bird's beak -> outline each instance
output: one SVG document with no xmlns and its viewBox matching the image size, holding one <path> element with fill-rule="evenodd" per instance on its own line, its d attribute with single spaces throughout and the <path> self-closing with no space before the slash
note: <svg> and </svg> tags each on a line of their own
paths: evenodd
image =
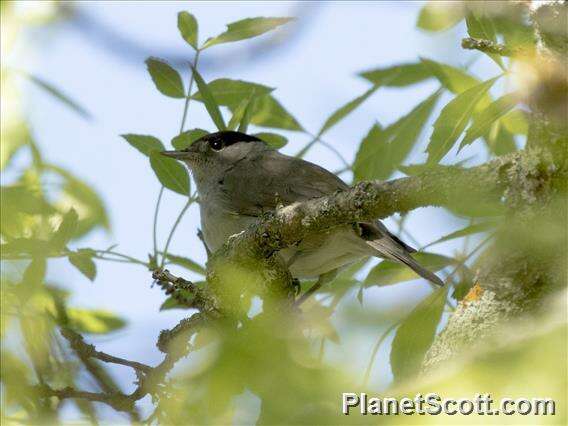
<svg viewBox="0 0 568 426">
<path fill-rule="evenodd" d="M 161 154 L 167 157 L 169 157 L 178 160 L 182 160 L 190 158 L 193 154 L 191 152 L 183 151 L 178 151 L 175 150 L 171 151 L 161 151 Z"/>
</svg>

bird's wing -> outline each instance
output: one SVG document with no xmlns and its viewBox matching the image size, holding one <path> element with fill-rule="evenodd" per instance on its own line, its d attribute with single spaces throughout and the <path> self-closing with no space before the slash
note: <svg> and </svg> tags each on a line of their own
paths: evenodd
<svg viewBox="0 0 568 426">
<path fill-rule="evenodd" d="M 239 161 L 226 173 L 222 183 L 223 201 L 226 209 L 231 212 L 243 215 L 257 216 L 267 211 L 274 210 L 278 204 L 287 205 L 297 202 L 332 194 L 336 191 L 349 188 L 340 178 L 328 171 L 316 165 L 301 159 L 287 156 L 272 150 L 266 150 L 255 155 Z"/>
</svg>

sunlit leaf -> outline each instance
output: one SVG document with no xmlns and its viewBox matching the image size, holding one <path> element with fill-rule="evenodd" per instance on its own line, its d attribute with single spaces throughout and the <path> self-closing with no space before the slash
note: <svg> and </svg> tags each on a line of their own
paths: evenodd
<svg viewBox="0 0 568 426">
<path fill-rule="evenodd" d="M 285 146 L 288 141 L 285 137 L 278 134 L 266 132 L 257 133 L 253 134 L 253 135 L 265 142 L 268 146 L 274 149 L 279 149 Z"/>
<path fill-rule="evenodd" d="M 62 91 L 53 85 L 38 77 L 27 73 L 21 73 L 24 75 L 31 81 L 38 86 L 83 117 L 83 118 L 88 119 L 92 117 L 89 112 L 75 101 L 68 96 L 62 93 Z"/>
<path fill-rule="evenodd" d="M 258 126 L 279 129 L 297 131 L 303 131 L 303 128 L 297 120 L 270 94 L 255 99 L 254 107 L 251 113 L 250 123 Z M 233 109 L 230 105 L 229 109 Z"/>
<path fill-rule="evenodd" d="M 245 114 L 249 108 L 252 100 L 252 95 L 249 98 L 243 99 L 234 111 L 230 120 L 227 126 L 228 130 L 236 130 L 238 126 L 240 126 L 243 121 Z M 248 118 L 250 121 L 250 113 Z"/>
<path fill-rule="evenodd" d="M 392 343 L 390 358 L 391 367 L 395 382 L 411 378 L 419 372 L 426 352 L 430 346 L 434 338 L 437 326 L 441 318 L 446 299 L 447 287 L 443 287 L 438 289 L 418 304 L 410 314 L 402 323 L 398 328 Z"/>
<path fill-rule="evenodd" d="M 517 147 L 514 135 L 507 130 L 503 125 L 502 120 L 498 120 L 492 125 L 488 134 L 484 138 L 487 145 L 491 153 L 497 156 L 504 155 L 516 151 Z"/>
<path fill-rule="evenodd" d="M 167 252 L 167 261 L 174 264 L 181 266 L 193 272 L 203 275 L 205 275 L 206 272 L 204 267 L 198 263 L 189 258 L 172 254 Z"/>
<path fill-rule="evenodd" d="M 277 27 L 287 23 L 295 18 L 275 18 L 257 17 L 255 18 L 249 18 L 234 22 L 227 25 L 227 30 L 223 33 L 206 41 L 202 48 L 204 49 L 217 44 L 237 41 L 254 37 L 265 33 Z"/>
<path fill-rule="evenodd" d="M 69 241 L 72 239 L 77 229 L 78 223 L 78 215 L 76 211 L 72 208 L 63 216 L 62 221 L 50 240 L 51 245 L 55 251 L 59 251 L 64 249 Z"/>
<path fill-rule="evenodd" d="M 92 257 L 87 252 L 80 251 L 70 254 L 68 257 L 69 262 L 76 268 L 86 277 L 90 280 L 94 281 L 97 272 L 96 265 L 92 259 Z"/>
<path fill-rule="evenodd" d="M 388 260 L 383 261 L 371 269 L 364 282 L 365 287 L 376 286 L 386 286 L 420 278 L 420 276 L 404 264 Z M 456 262 L 453 258 L 433 253 L 423 252 L 419 252 L 412 255 L 413 258 L 424 267 L 433 272 L 438 271 Z"/>
<path fill-rule="evenodd" d="M 401 87 L 416 84 L 429 78 L 433 77 L 431 69 L 422 62 L 415 63 L 406 63 L 383 68 L 379 68 L 361 72 L 359 75 L 374 84 L 380 86 Z"/>
<path fill-rule="evenodd" d="M 471 125 L 467 130 L 465 136 L 460 145 L 460 149 L 474 141 L 488 132 L 492 124 L 515 107 L 518 101 L 518 95 L 515 93 L 509 93 L 492 102 L 489 106 L 473 116 L 473 121 Z"/>
<path fill-rule="evenodd" d="M 496 222 L 492 221 L 483 222 L 469 225 L 461 229 L 448 234 L 434 241 L 423 247 L 424 250 L 429 247 L 440 243 L 459 238 L 479 233 L 488 231 L 496 226 Z"/>
<path fill-rule="evenodd" d="M 528 132 L 528 121 L 527 114 L 524 110 L 516 109 L 504 115 L 500 121 L 503 125 L 510 133 L 515 134 L 526 135 Z"/>
<path fill-rule="evenodd" d="M 178 13 L 178 29 L 183 39 L 196 50 L 198 47 L 198 25 L 197 21 L 193 15 L 187 12 L 183 11 Z"/>
<path fill-rule="evenodd" d="M 172 138 L 171 143 L 173 147 L 177 150 L 182 150 L 188 147 L 193 143 L 204 136 L 210 133 L 205 130 L 197 128 L 195 129 L 187 130 Z"/>
<path fill-rule="evenodd" d="M 480 80 L 468 74 L 465 70 L 425 58 L 421 58 L 421 61 L 440 82 L 443 86 L 454 94 L 458 94 L 463 92 L 466 90 L 479 84 Z"/>
<path fill-rule="evenodd" d="M 123 319 L 110 312 L 102 310 L 89 310 L 85 309 L 69 308 L 67 312 L 72 328 L 81 333 L 98 334 L 106 334 L 121 329 L 126 325 L 126 321 Z"/>
<path fill-rule="evenodd" d="M 473 38 L 489 40 L 493 42 L 497 42 L 496 31 L 493 21 L 489 15 L 482 10 L 476 10 L 479 8 L 471 8 L 468 12 L 466 18 L 466 23 L 469 36 Z M 494 54 L 486 54 L 502 69 L 504 69 L 503 59 L 498 55 Z"/>
<path fill-rule="evenodd" d="M 318 133 L 319 136 L 324 135 L 323 134 L 335 125 L 353 111 L 359 106 L 370 96 L 378 89 L 378 86 L 374 86 L 362 95 L 361 95 L 347 103 L 338 109 L 327 119 Z"/>
<path fill-rule="evenodd" d="M 187 169 L 182 164 L 175 160 L 164 156 L 158 152 L 155 151 L 150 153 L 150 162 L 151 166 L 162 185 L 171 190 L 180 194 L 188 196 L 189 194 L 189 175 Z"/>
<path fill-rule="evenodd" d="M 155 58 L 148 58 L 146 61 L 148 71 L 157 89 L 164 95 L 175 98 L 185 98 L 184 86 L 181 77 L 178 72 L 163 60 Z"/>
<path fill-rule="evenodd" d="M 364 139 L 359 148 L 353 167 L 354 175 L 356 180 L 386 179 L 393 173 L 409 154 L 415 144 L 439 97 L 440 93 L 436 92 L 418 105 L 406 115 L 390 126 L 383 130 L 375 129 Z"/>
<path fill-rule="evenodd" d="M 199 91 L 201 94 L 202 99 L 209 114 L 219 131 L 226 130 L 226 126 L 222 115 L 219 109 L 219 106 L 208 86 L 199 73 L 193 66 L 192 69 L 193 75 Z"/>
<path fill-rule="evenodd" d="M 235 108 L 244 100 L 250 97 L 260 97 L 270 93 L 275 89 L 261 84 L 244 81 L 225 78 L 220 78 L 207 83 L 207 87 L 210 93 L 214 98 L 218 105 L 229 106 Z M 192 95 L 192 99 L 203 102 L 203 96 L 200 89 Z"/>
<path fill-rule="evenodd" d="M 494 83 L 499 77 L 496 77 L 471 88 L 459 94 L 444 107 L 434 125 L 434 130 L 427 149 L 429 163 L 437 163 L 450 151 L 462 133 L 469 121 L 478 103 L 487 93 Z"/>
<path fill-rule="evenodd" d="M 149 156 L 152 151 L 161 151 L 165 150 L 165 148 L 161 141 L 157 138 L 153 136 L 147 135 L 128 134 L 124 134 L 120 136 L 125 139 L 129 144 L 135 148 L 144 155 Z"/>
<path fill-rule="evenodd" d="M 34 238 L 16 238 L 7 243 L 0 245 L 0 253 L 3 258 L 8 258 L 13 255 L 26 254 L 37 256 L 40 256 L 50 252 L 51 248 L 50 242 Z"/>
<path fill-rule="evenodd" d="M 462 2 L 442 2 L 433 0 L 429 0 L 421 9 L 418 18 L 417 27 L 424 30 L 434 32 L 443 31 L 453 27 L 464 18 L 464 13 L 465 11 Z"/>
</svg>

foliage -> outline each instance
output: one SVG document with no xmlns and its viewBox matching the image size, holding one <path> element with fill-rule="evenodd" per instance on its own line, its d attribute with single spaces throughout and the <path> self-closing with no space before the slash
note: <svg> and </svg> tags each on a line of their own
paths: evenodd
<svg viewBox="0 0 568 426">
<path fill-rule="evenodd" d="M 522 210 L 522 219 L 530 222 L 532 212 L 522 203 L 562 203 L 565 188 L 553 179 L 551 195 L 521 180 L 541 171 L 540 163 L 523 176 L 521 165 L 503 167 L 502 174 L 518 174 L 523 185 L 489 205 L 469 205 L 467 193 L 463 203 L 445 205 L 445 213 L 458 223 L 457 229 L 425 245 L 413 256 L 427 268 L 444 276 L 446 287 L 432 291 L 413 308 L 405 306 L 371 318 L 363 308 L 347 319 L 335 314 L 339 304 L 355 295 L 362 306 L 369 288 L 391 286 L 420 278 L 411 269 L 387 260 L 369 266 L 368 258 L 352 264 L 312 297 L 290 309 L 280 309 L 281 293 L 265 287 L 269 278 L 258 272 L 270 262 L 263 258 L 250 269 L 248 263 L 204 266 L 190 257 L 168 253 L 176 229 L 189 207 L 199 201 L 185 166 L 160 154 L 167 145 L 156 136 L 131 133 L 122 135 L 134 155 L 143 154 L 161 187 L 154 213 L 153 246 L 146 261 L 115 250 L 83 247 L 80 239 L 94 230 L 110 230 L 108 214 L 101 196 L 85 180 L 45 160 L 22 113 L 16 122 L 2 124 L 2 172 L 12 171 L 16 152 L 27 152 L 29 161 L 9 182 L 2 180 L 1 240 L 2 270 L 2 352 L 3 418 L 16 422 L 60 422 L 61 400 L 70 398 L 87 421 L 95 423 L 105 415 L 92 402 L 101 402 L 129 414 L 132 421 L 142 420 L 135 403 L 150 394 L 154 412 L 149 420 L 165 424 L 224 424 L 233 422 L 235 409 L 250 410 L 250 400 L 239 406 L 239 397 L 262 401 L 257 423 L 321 424 L 353 421 L 339 415 L 338 394 L 355 389 L 366 390 L 352 372 L 325 356 L 326 345 L 344 346 L 338 325 L 356 327 L 367 321 L 380 335 L 366 374 L 367 380 L 381 345 L 394 330 L 389 360 L 394 382 L 389 389 L 403 395 L 422 385 L 416 380 L 447 314 L 454 314 L 468 304 L 466 296 L 481 262 L 475 256 L 493 240 L 525 249 L 544 264 L 552 264 L 551 248 L 562 244 L 560 216 L 553 207 L 543 212 L 537 239 L 525 229 L 513 228 L 511 217 Z M 470 37 L 496 44 L 501 41 L 522 55 L 505 58 L 491 50 L 483 53 L 498 71 L 485 82 L 464 68 L 426 58 L 363 71 L 359 75 L 371 86 L 332 111 L 317 131 L 309 132 L 274 96 L 275 89 L 265 84 L 223 77 L 209 81 L 200 74 L 199 58 L 217 45 L 245 40 L 293 26 L 293 17 L 256 17 L 229 23 L 225 32 L 201 42 L 198 20 L 188 11 L 179 12 L 176 23 L 181 37 L 193 51 L 193 61 L 188 71 L 188 87 L 178 70 L 161 58 L 147 58 L 148 82 L 171 101 L 184 103 L 181 125 L 169 143 L 176 150 L 184 149 L 209 132 L 228 129 L 251 133 L 276 150 L 285 147 L 289 133 L 310 135 L 311 140 L 296 155 L 302 158 L 313 146 L 330 146 L 323 139 L 363 103 L 386 87 L 396 90 L 428 81 L 436 82 L 437 89 L 388 126 L 371 117 L 369 131 L 355 148 L 354 162 L 344 161 L 355 182 L 390 179 L 401 170 L 410 176 L 438 176 L 446 170 L 463 170 L 455 155 L 466 146 L 477 144 L 492 158 L 514 152 L 527 143 L 528 130 L 546 133 L 534 123 L 534 114 L 548 115 L 536 82 L 533 93 L 523 86 L 509 91 L 519 73 L 554 74 L 533 59 L 537 45 L 526 10 L 519 4 L 483 6 L 454 2 L 444 7 L 432 0 L 422 7 L 416 26 L 422 31 L 440 32 L 462 24 Z M 154 367 L 100 353 L 79 335 L 107 335 L 125 327 L 127 322 L 115 313 L 74 306 L 71 295 L 54 284 L 50 267 L 57 258 L 63 258 L 87 280 L 96 283 L 98 262 L 113 261 L 137 265 L 152 271 L 154 280 L 166 293 L 160 310 L 193 309 L 200 311 L 161 334 L 157 347 L 165 353 L 163 361 Z M 455 374 L 462 384 L 494 372 L 493 360 L 511 356 L 507 366 L 520 375 L 544 355 L 531 341 L 550 349 L 546 370 L 557 364 L 560 337 L 554 322 L 545 322 L 544 331 L 493 355 L 487 347 L 472 354 L 472 361 Z M 185 204 L 162 246 L 157 243 L 156 224 L 164 188 L 184 198 Z M 89 112 L 51 83 L 10 69 L 2 69 L 2 89 L 13 89 L 15 76 L 21 75 L 86 119 Z M 134 392 L 122 391 L 103 362 L 133 368 L 138 379 Z M 213 125 L 206 129 L 187 127 L 188 107 L 191 101 L 205 109 Z M 558 291 L 557 272 L 553 267 L 537 277 L 540 286 Z M 206 362 L 185 366 L 167 376 L 178 360 L 195 350 Z M 195 283 L 172 275 L 164 267 L 174 264 L 201 277 Z M 450 241 L 463 243 L 453 254 L 442 255 L 424 249 Z M 509 388 L 508 378 L 500 371 L 499 382 L 484 387 L 502 395 Z M 547 377 L 553 397 L 562 398 L 562 378 Z M 87 373 L 101 391 L 87 395 L 74 392 L 84 387 Z M 428 153 L 425 163 L 408 165 L 410 155 L 420 149 Z M 462 388 L 450 380 L 438 380 L 439 388 L 451 392 Z M 565 144 L 566 130 L 562 123 L 552 123 L 559 141 Z M 402 240 L 409 236 L 403 210 L 398 230 Z M 527 261 L 515 276 L 519 281 L 531 275 Z M 230 277 L 230 287 L 215 286 L 221 275 Z M 47 181 L 57 176 L 57 190 L 47 193 Z M 299 284 L 303 292 L 315 283 L 306 280 Z M 3 13 L 11 13 L 9 6 L 2 5 Z M 223 300 L 231 300 L 231 307 L 222 306 Z"/>
</svg>

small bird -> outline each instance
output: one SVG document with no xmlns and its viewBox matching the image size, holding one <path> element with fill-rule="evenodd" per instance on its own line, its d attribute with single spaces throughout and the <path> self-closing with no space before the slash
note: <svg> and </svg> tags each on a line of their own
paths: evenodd
<svg viewBox="0 0 568 426">
<path fill-rule="evenodd" d="M 183 161 L 193 174 L 199 196 L 200 211 L 203 236 L 208 249 L 213 252 L 225 243 L 229 237 L 242 231 L 252 224 L 264 213 L 274 211 L 279 205 L 287 205 L 329 195 L 339 190 L 345 190 L 350 187 L 334 174 L 319 166 L 299 158 L 287 156 L 271 148 L 259 138 L 238 131 L 220 131 L 200 138 L 184 150 L 161 152 L 165 156 Z M 438 285 L 443 285 L 442 280 L 416 262 L 409 254 L 417 251 L 389 232 L 380 220 L 339 227 L 303 240 L 296 246 L 286 248 L 280 252 L 295 278 L 305 278 L 320 277 L 350 263 L 371 255 L 405 264 L 421 276 Z"/>
</svg>

